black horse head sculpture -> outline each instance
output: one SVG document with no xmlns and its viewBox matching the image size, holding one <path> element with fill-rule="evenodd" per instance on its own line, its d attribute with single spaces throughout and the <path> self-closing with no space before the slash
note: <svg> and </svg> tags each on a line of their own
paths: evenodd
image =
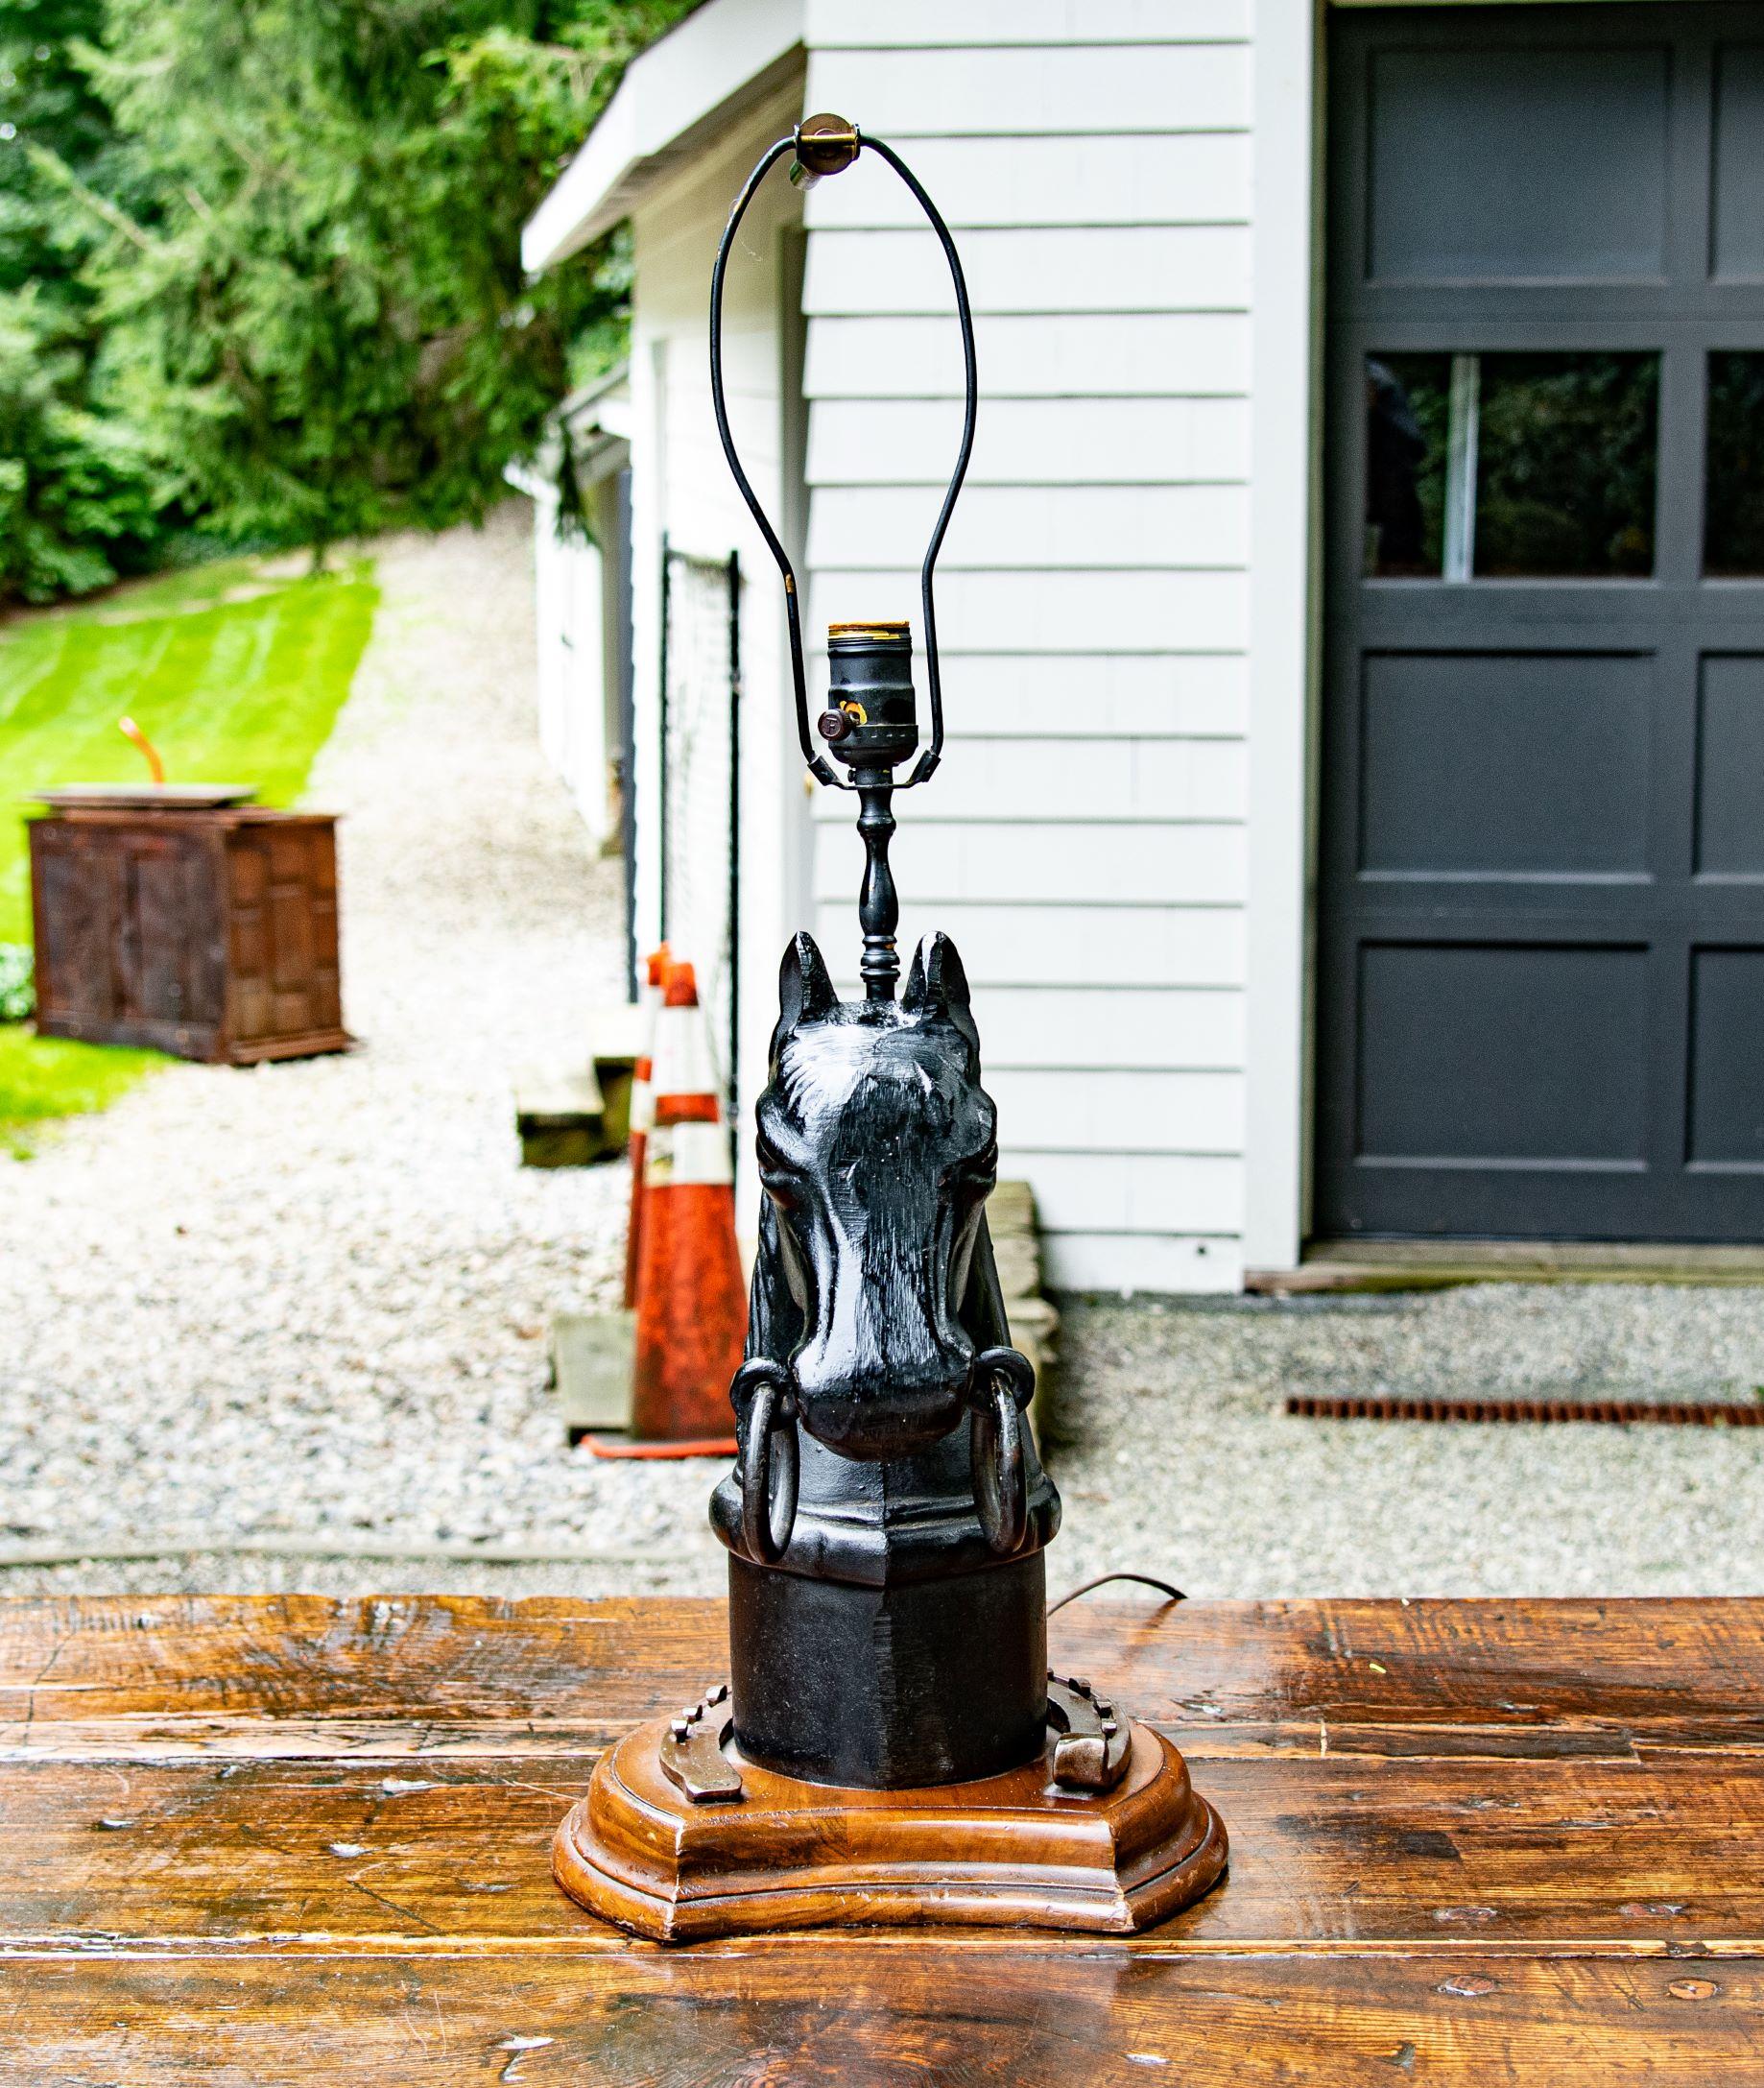
<svg viewBox="0 0 1764 2088">
<path fill-rule="evenodd" d="M 976 1345 L 961 1322 L 984 1205 L 996 1176 L 996 1113 L 979 1082 L 979 1050 L 963 969 L 952 945 L 940 935 L 916 956 L 902 1002 L 840 1002 L 814 941 L 802 934 L 784 959 L 783 1013 L 774 1040 L 771 1085 L 757 1107 L 757 1144 L 761 1179 L 776 1219 L 771 1231 L 789 1297 L 778 1350 L 806 1429 L 826 1447 L 859 1459 L 896 1456 L 931 1446 L 963 1419 L 974 1370 Z"/>
<path fill-rule="evenodd" d="M 762 1604 L 749 1570 L 763 1573 L 773 1631 L 790 1581 L 830 1582 L 867 1591 L 925 1586 L 1009 1563 L 1029 1574 L 1012 1604 L 1034 1622 L 1000 1634 L 1026 1648 L 1018 1667 L 1039 1659 L 1039 1551 L 1058 1525 L 1059 1499 L 1039 1468 L 1023 1413 L 1035 1382 L 1029 1362 L 1012 1347 L 984 1212 L 997 1171 L 996 1110 L 981 1085 L 979 1041 L 961 960 L 945 936 L 928 938 L 915 957 L 901 1000 L 841 1001 L 814 941 L 803 933 L 784 954 L 768 1087 L 758 1103 L 756 1142 L 764 1190 L 746 1359 L 732 1388 L 741 1448 L 736 1471 L 712 1499 L 712 1523 L 733 1554 L 731 1598 Z M 758 1692 L 736 1656 L 736 1728 L 760 1759 L 780 1759 L 781 1743 L 754 1743 Z M 799 1772 L 815 1773 L 815 1748 L 790 1750 Z M 1033 1740 L 1038 1702 L 1016 1720 Z M 824 1640 L 828 1608 L 822 1600 L 814 1629 Z"/>
</svg>

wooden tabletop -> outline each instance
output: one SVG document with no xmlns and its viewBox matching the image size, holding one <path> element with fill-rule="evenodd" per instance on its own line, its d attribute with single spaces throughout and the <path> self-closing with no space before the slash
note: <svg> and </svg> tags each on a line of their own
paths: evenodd
<svg viewBox="0 0 1764 2088">
<path fill-rule="evenodd" d="M 423 2084 L 1006 2084 L 1425 2083 L 1764 2083 L 1764 1601 L 1079 1603 L 1054 1620 L 1052 1657 L 1173 1735 L 1230 1828 L 1231 1871 L 1213 1896 L 1162 1928 L 1132 1940 L 957 1931 L 812 1933 L 669 1950 L 630 1941 L 566 1901 L 548 1876 L 548 1839 L 610 1738 L 700 1693 L 724 1671 L 722 1605 L 674 1600 L 583 1602 L 393 1597 L 14 1599 L 0 1618 L 0 2080 L 51 2088 Z"/>
</svg>

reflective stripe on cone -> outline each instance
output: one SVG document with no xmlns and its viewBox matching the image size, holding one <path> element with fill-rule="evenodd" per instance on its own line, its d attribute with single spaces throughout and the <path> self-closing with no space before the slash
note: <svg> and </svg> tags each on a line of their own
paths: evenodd
<svg viewBox="0 0 1764 2088">
<path fill-rule="evenodd" d="M 734 1453 L 727 1388 L 742 1359 L 747 1327 L 747 1300 L 737 1242 L 728 1135 L 718 1102 L 714 1064 L 690 965 L 679 965 L 670 973 L 656 1034 L 654 1120 L 646 1139 L 636 1308 L 637 1318 L 631 1440 L 627 1445 L 593 1444 L 600 1454 Z"/>
<path fill-rule="evenodd" d="M 657 1012 L 670 963 L 669 946 L 664 943 L 648 956 L 642 1000 L 645 1017 L 642 1031 L 643 1049 L 635 1062 L 631 1104 L 629 1152 L 631 1174 L 624 1299 L 628 1310 L 635 1306 L 640 1260 L 646 1142 L 654 1121 L 653 1056 Z"/>
</svg>

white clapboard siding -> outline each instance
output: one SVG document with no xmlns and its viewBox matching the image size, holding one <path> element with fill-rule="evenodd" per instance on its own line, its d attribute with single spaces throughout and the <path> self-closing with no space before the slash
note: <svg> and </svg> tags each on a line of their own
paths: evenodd
<svg viewBox="0 0 1764 2088">
<path fill-rule="evenodd" d="M 1241 1290 L 1245 1269 L 1241 1241 L 1231 1236 L 1185 1236 L 1163 1234 L 1042 1231 L 1043 1276 L 1049 1286 L 1060 1290 L 1131 1295 L 1136 1292 L 1206 1294 Z"/>
<path fill-rule="evenodd" d="M 938 822 L 935 813 L 906 800 L 896 804 L 902 821 L 893 855 L 900 887 L 922 904 L 945 900 L 1073 902 L 1114 901 L 1241 904 L 1245 895 L 1245 850 L 1242 825 L 1061 822 L 1003 826 Z M 816 853 L 815 897 L 837 898 L 856 892 L 862 873 L 863 853 L 854 832 L 842 826 L 822 825 Z"/>
<path fill-rule="evenodd" d="M 1250 33 L 1250 0 L 808 0 L 806 40 L 817 50 L 875 48 L 908 44 L 921 47 L 1034 44 L 1057 45 L 1240 40 Z"/>
<path fill-rule="evenodd" d="M 1122 817 L 1177 820 L 1234 820 L 1247 816 L 1246 749 L 1241 741 L 1174 739 L 1071 741 L 1054 739 L 1038 741 L 948 741 L 940 776 L 939 816 L 980 820 L 1071 817 L 1078 808 L 1090 814 L 1105 806 Z"/>
<path fill-rule="evenodd" d="M 1134 570 L 1159 567 L 1243 568 L 1248 540 L 1248 494 L 1246 487 L 1206 484 L 1184 486 L 965 488 L 939 556 L 938 572 L 1051 568 Z M 816 571 L 915 568 L 921 563 L 942 496 L 936 488 L 847 488 L 828 485 L 815 500 L 808 558 Z"/>
<path fill-rule="evenodd" d="M 1137 137 L 1112 150 L 1084 136 L 919 138 L 901 154 L 955 232 L 993 227 L 1209 224 L 1248 222 L 1250 200 L 1250 139 L 1242 132 L 1206 132 Z M 893 170 L 873 156 L 837 180 L 823 180 L 805 199 L 805 220 L 813 228 L 916 227 L 925 223 L 920 207 Z"/>
<path fill-rule="evenodd" d="M 1245 1117 L 1244 1079 L 1238 1072 L 999 1069 L 987 1064 L 983 1080 L 997 1107 L 1000 1140 L 1019 1151 L 1089 1153 L 1117 1152 L 1234 1156 L 1242 1153 Z M 977 994 L 976 1015 L 985 1020 L 985 994 Z"/>
<path fill-rule="evenodd" d="M 1243 312 L 1249 303 L 1251 241 L 1246 227 L 1204 224 L 1092 228 L 1066 227 L 976 230 L 962 237 L 960 251 L 970 305 L 976 314 L 1075 312 Z M 945 256 L 928 228 L 821 232 L 811 240 L 803 303 L 812 316 L 877 312 L 954 316 L 954 292 Z"/>
<path fill-rule="evenodd" d="M 930 910 L 937 928 L 953 939 L 974 987 L 1054 985 L 1239 987 L 1244 980 L 1246 941 L 1243 909 L 1230 906 L 965 904 L 944 901 Z M 843 952 L 846 970 L 851 962 L 846 946 L 855 937 L 855 892 L 817 903 L 814 931 L 828 952 Z"/>
<path fill-rule="evenodd" d="M 1242 655 L 1160 656 L 1082 652 L 1066 655 L 965 655 L 946 660 L 942 677 L 947 731 L 968 737 L 1058 737 L 1236 736 L 1246 729 L 1247 667 Z M 910 619 L 918 633 L 918 602 L 914 599 Z"/>
<path fill-rule="evenodd" d="M 1247 396 L 1250 377 L 1249 317 L 1229 312 L 1134 314 L 1130 324 L 1114 313 L 981 315 L 974 321 L 981 400 L 1073 396 Z M 810 336 L 805 381 L 807 396 L 819 398 L 962 397 L 964 377 L 959 333 L 952 315 L 818 317 Z"/>
<path fill-rule="evenodd" d="M 1223 1235 L 1238 1233 L 1242 1223 L 1244 1185 L 1241 1163 L 1235 1156 L 1052 1152 L 1017 1146 L 1006 1132 L 1001 1138 L 999 1164 L 1002 1176 L 1032 1175 L 1039 1222 L 1056 1232 L 1087 1230 L 1154 1233 L 1180 1228 Z"/>
<path fill-rule="evenodd" d="M 895 800 L 903 955 L 933 926 L 955 938 L 973 984 L 987 1074 L 1000 1102 L 1005 1165 L 1036 1188 L 1051 1280 L 1094 1288 L 1229 1289 L 1241 1279 L 1243 1212 L 1246 746 L 1252 202 L 1247 6 L 1236 0 L 810 0 L 807 107 L 836 108 L 898 145 L 955 227 L 975 308 L 982 405 L 974 460 L 938 573 L 947 732 L 944 765 L 930 788 Z M 923 649 L 918 567 L 959 443 L 962 369 L 944 256 L 887 168 L 860 163 L 849 179 L 820 185 L 806 201 L 810 506 L 804 622 L 907 616 Z M 814 923 L 836 977 L 855 989 L 862 856 L 850 799 L 819 792 L 812 806 Z"/>
<path fill-rule="evenodd" d="M 1241 1068 L 1243 1049 L 1242 996 L 1236 992 L 1113 988 L 1100 990 L 1037 986 L 1025 988 L 988 988 L 977 1010 L 986 1074 L 1012 1069 L 1121 1070 L 1233 1072 Z M 855 970 L 858 942 L 853 904 L 853 927 L 843 943 L 822 943 L 839 991 L 846 999 L 863 997 Z M 902 943 L 903 972 L 911 956 L 911 943 Z M 1212 1230 L 1191 1217 L 1189 1229 Z"/>
<path fill-rule="evenodd" d="M 1092 133 L 1101 138 L 1142 132 L 1244 130 L 1251 116 L 1251 58 L 1245 44 L 1175 45 L 820 50 L 810 52 L 806 108 L 837 110 L 892 144 L 921 135 Z"/>
<path fill-rule="evenodd" d="M 994 572 L 967 569 L 938 576 L 936 597 L 941 653 L 1069 652 L 1103 643 L 1123 652 L 1231 651 L 1241 648 L 1247 638 L 1248 591 L 1245 574 L 1184 571 Z M 910 618 L 919 603 L 918 573 L 829 571 L 817 575 L 810 597 L 808 628 L 817 632 L 837 621 Z"/>
<path fill-rule="evenodd" d="M 1118 819 L 1233 822 L 1247 816 L 1245 747 L 1239 740 L 984 740 L 948 742 L 933 793 L 916 810 L 928 820 L 1020 823 L 1024 820 L 1094 819 L 1100 812 Z M 822 791 L 814 802 L 818 819 L 844 825 L 850 810 L 838 794 Z"/>
<path fill-rule="evenodd" d="M 969 484 L 1128 484 L 1242 483 L 1247 468 L 1250 434 L 1249 405 L 1244 400 L 1179 397 L 1162 399 L 1076 398 L 992 401 L 979 422 L 968 476 Z M 954 400 L 822 400 L 811 408 L 809 484 L 943 486 L 955 463 L 962 421 Z"/>
</svg>

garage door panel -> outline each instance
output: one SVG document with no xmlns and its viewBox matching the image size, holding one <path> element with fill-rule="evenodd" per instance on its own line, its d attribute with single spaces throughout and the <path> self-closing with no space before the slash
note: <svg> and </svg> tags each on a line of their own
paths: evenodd
<svg viewBox="0 0 1764 2088">
<path fill-rule="evenodd" d="M 1764 878 L 1764 656 L 1707 656 L 1701 662 L 1698 714 L 1696 793 L 1696 872 L 1703 876 Z"/>
<path fill-rule="evenodd" d="M 1319 899 L 1315 1232 L 1392 1236 L 1764 1241 L 1764 7 L 1618 5 L 1392 9 L 1331 16 L 1326 618 Z"/>
<path fill-rule="evenodd" d="M 1664 46 L 1597 50 L 1499 50 L 1470 33 L 1457 48 L 1381 50 L 1371 63 L 1368 274 L 1384 281 L 1641 278 L 1661 275 L 1665 265 L 1668 52 Z"/>
<path fill-rule="evenodd" d="M 1359 867 L 1374 873 L 1523 875 L 1647 874 L 1652 660 L 1644 655 L 1372 654 L 1364 661 Z"/>
<path fill-rule="evenodd" d="M 1410 1162 L 1441 1161 L 1480 1165 L 1642 1166 L 1646 1162 L 1647 1096 L 1632 1039 L 1647 1016 L 1647 949 L 1643 947 L 1482 946 L 1369 945 L 1361 948 L 1359 989 L 1361 1022 L 1357 1158 Z"/>
<path fill-rule="evenodd" d="M 1764 948 L 1702 948 L 1692 951 L 1691 1029 L 1691 1078 L 1689 1157 L 1693 1164 L 1764 1170 Z"/>
<path fill-rule="evenodd" d="M 1712 270 L 1719 278 L 1764 280 L 1764 43 L 1728 43 L 1716 53 L 1716 82 Z"/>
</svg>

